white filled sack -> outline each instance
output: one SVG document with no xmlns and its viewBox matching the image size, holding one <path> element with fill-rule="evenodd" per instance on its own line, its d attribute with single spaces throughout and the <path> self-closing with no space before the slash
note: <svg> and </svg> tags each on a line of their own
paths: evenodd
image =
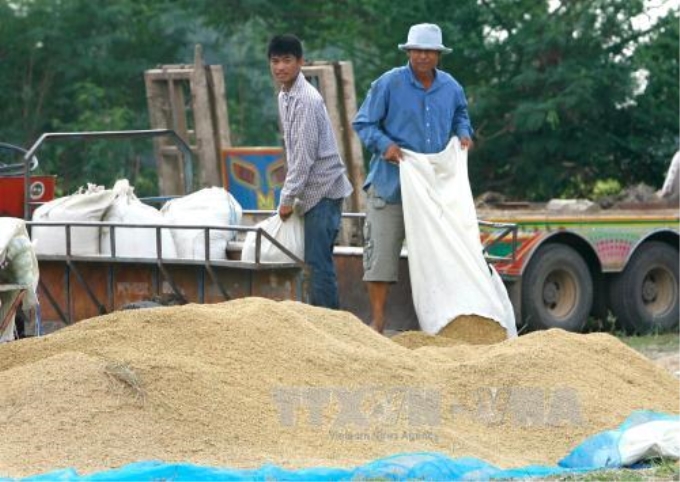
<svg viewBox="0 0 680 482">
<path fill-rule="evenodd" d="M 22 219 L 10 217 L 0 217 L 0 266 L 6 262 L 7 248 L 9 244 L 14 238 L 23 234 L 26 234 L 25 223 Z"/>
<path fill-rule="evenodd" d="M 39 279 L 38 264 L 33 244 L 30 240 L 23 220 L 9 217 L 0 217 L 0 284 L 18 285 L 27 291 L 22 302 L 22 309 L 27 310 L 37 305 L 38 301 L 36 293 Z M 20 290 L 0 291 L 0 343 L 15 340 L 15 320 L 12 316 L 6 325 L 2 326 L 2 322 L 8 314 Z"/>
<path fill-rule="evenodd" d="M 215 227 L 235 226 L 240 224 L 242 215 L 242 207 L 230 193 L 221 187 L 206 188 L 186 196 L 168 201 L 161 210 L 167 224 L 184 225 L 195 225 Z M 205 259 L 205 231 L 201 229 L 171 229 L 178 258 L 193 259 Z M 236 236 L 236 231 L 215 229 L 210 231 L 210 260 L 226 260 L 226 244 Z"/>
<path fill-rule="evenodd" d="M 668 420 L 652 420 L 630 427 L 622 433 L 618 446 L 621 458 L 621 465 L 628 466 L 639 461 L 662 457 L 676 460 L 680 459 L 680 420 L 666 419 Z"/>
<path fill-rule="evenodd" d="M 404 158 L 400 165 L 400 176 L 408 252 L 408 259 L 414 306 L 422 330 L 430 334 L 436 334 L 457 317 L 463 315 L 476 315 L 494 320 L 505 328 L 508 337 L 517 336 L 513 308 L 499 274 L 484 259 L 475 207 L 468 179 L 467 162 L 467 151 L 462 149 L 457 138 L 453 138 L 445 150 L 439 153 L 427 155 L 403 150 Z"/>
<path fill-rule="evenodd" d="M 36 295 L 39 278 L 38 262 L 35 253 L 34 246 L 29 237 L 23 220 L 9 217 L 0 217 L 0 263 L 3 267 L 0 271 L 0 283 L 4 283 L 21 285 L 26 287 L 27 293 L 23 301 L 24 308 L 28 309 L 38 304 Z"/>
<path fill-rule="evenodd" d="M 106 211 L 111 205 L 115 196 L 112 190 L 105 190 L 103 186 L 97 186 L 89 184 L 87 189 L 81 189 L 75 194 L 53 200 L 37 208 L 32 217 L 33 221 L 59 222 L 63 223 L 72 222 L 101 222 Z M 44 255 L 66 255 L 66 228 L 62 226 L 33 226 L 32 237 L 36 246 L 36 253 Z M 100 227 L 96 227 L 71 227 L 71 255 L 100 255 Z"/>
<path fill-rule="evenodd" d="M 142 228 L 124 227 L 115 227 L 115 238 L 116 257 L 157 258 L 156 237 L 158 233 L 161 237 L 162 259 L 173 259 L 177 257 L 174 241 L 169 229 Z M 161 225 L 167 222 L 159 210 L 140 201 L 134 193 L 134 189 L 125 178 L 116 182 L 113 188 L 115 198 L 103 218 L 104 222 L 127 224 L 150 224 Z M 111 256 L 111 227 L 102 227 L 100 241 L 100 251 L 102 255 Z"/>
<path fill-rule="evenodd" d="M 304 218 L 294 213 L 287 221 L 283 222 L 278 214 L 259 222 L 255 227 L 262 229 L 271 235 L 277 241 L 298 257 L 299 259 L 304 260 Z M 261 235 L 260 258 L 260 262 L 265 263 L 287 263 L 296 262 L 292 258 L 276 246 L 263 235 Z M 241 260 L 248 262 L 255 262 L 257 232 L 249 231 L 245 238 L 241 255 Z"/>
</svg>

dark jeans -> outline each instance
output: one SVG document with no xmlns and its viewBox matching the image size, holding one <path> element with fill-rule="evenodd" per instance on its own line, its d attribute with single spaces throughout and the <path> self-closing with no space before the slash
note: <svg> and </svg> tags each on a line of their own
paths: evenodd
<svg viewBox="0 0 680 482">
<path fill-rule="evenodd" d="M 333 247 L 340 227 L 342 199 L 336 200 L 324 198 L 304 215 L 305 247 L 305 261 L 311 269 L 310 305 L 339 309 L 339 303 L 337 281 L 333 257 Z"/>
</svg>

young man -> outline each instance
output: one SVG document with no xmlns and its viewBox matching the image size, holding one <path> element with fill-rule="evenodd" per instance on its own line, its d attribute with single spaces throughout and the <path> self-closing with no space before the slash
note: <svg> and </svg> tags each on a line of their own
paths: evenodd
<svg viewBox="0 0 680 482">
<path fill-rule="evenodd" d="M 401 148 L 428 154 L 443 151 L 452 136 L 458 136 L 464 149 L 471 147 L 473 130 L 470 123 L 464 91 L 460 84 L 449 74 L 437 69 L 441 54 L 452 51 L 443 45 L 440 27 L 433 24 L 419 24 L 410 27 L 407 43 L 397 46 L 407 52 L 409 61 L 406 66 L 392 69 L 381 76 L 374 82 L 353 123 L 353 127 L 369 151 L 373 154 L 364 188 L 368 196 L 365 228 L 364 275 L 372 310 L 372 327 L 382 334 L 385 324 L 385 308 L 389 286 L 398 280 L 398 262 L 405 235 L 399 176 L 399 163 L 402 158 Z"/>
<path fill-rule="evenodd" d="M 311 284 L 310 301 L 312 305 L 336 309 L 339 305 L 336 274 L 333 259 L 333 246 L 340 227 L 342 202 L 353 190 L 337 147 L 329 117 L 321 95 L 305 78 L 300 70 L 304 62 L 301 41 L 293 35 L 281 35 L 273 38 L 268 45 L 268 55 L 271 72 L 275 80 L 281 87 L 278 98 L 279 112 L 283 133 L 287 166 L 287 175 L 281 192 L 278 213 L 284 222 L 295 212 L 304 215 L 305 237 L 305 261 L 311 269 Z"/>
</svg>

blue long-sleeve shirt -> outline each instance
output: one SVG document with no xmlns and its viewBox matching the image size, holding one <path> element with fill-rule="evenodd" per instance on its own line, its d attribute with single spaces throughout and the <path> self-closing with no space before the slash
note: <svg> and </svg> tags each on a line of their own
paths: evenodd
<svg viewBox="0 0 680 482">
<path fill-rule="evenodd" d="M 417 152 L 429 154 L 442 151 L 454 135 L 460 138 L 471 138 L 473 133 L 467 109 L 467 103 L 462 86 L 449 74 L 437 69 L 432 85 L 426 91 L 408 65 L 390 70 L 373 82 L 367 96 L 353 121 L 353 127 L 366 147 L 372 154 L 368 175 L 364 187 L 365 191 L 371 184 L 377 195 L 389 203 L 401 203 L 401 196 L 398 166 L 385 161 L 383 154 L 391 144 Z"/>
</svg>

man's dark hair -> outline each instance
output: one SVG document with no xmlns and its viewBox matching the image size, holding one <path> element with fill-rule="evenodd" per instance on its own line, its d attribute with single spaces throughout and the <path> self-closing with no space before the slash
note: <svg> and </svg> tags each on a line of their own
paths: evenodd
<svg viewBox="0 0 680 482">
<path fill-rule="evenodd" d="M 281 35 L 278 35 L 272 38 L 268 47 L 268 58 L 275 56 L 293 55 L 295 58 L 300 59 L 303 55 L 302 45 L 300 39 L 294 35 L 290 34 L 285 34 Z"/>
</svg>

